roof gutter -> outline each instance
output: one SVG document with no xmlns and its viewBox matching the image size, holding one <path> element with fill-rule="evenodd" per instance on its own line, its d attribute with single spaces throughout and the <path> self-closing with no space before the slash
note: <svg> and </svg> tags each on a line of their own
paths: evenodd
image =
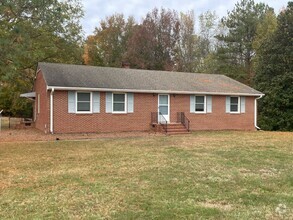
<svg viewBox="0 0 293 220">
<path fill-rule="evenodd" d="M 259 96 L 260 97 L 255 98 L 255 102 L 254 107 L 255 107 L 254 112 L 254 126 L 257 130 L 261 130 L 261 128 L 257 126 L 257 100 L 263 97 L 265 95 L 263 94 Z"/>
<path fill-rule="evenodd" d="M 53 106 L 53 100 L 54 88 L 51 89 L 50 98 L 50 133 L 52 134 L 54 133 L 53 126 L 53 109 L 54 111 Z"/>
<path fill-rule="evenodd" d="M 47 86 L 47 90 L 53 90 L 51 89 L 60 90 L 73 91 L 71 90 L 80 91 L 91 91 L 118 92 L 125 92 L 144 93 L 158 93 L 177 94 L 194 94 L 213 95 L 226 95 L 245 96 L 251 96 L 249 97 L 261 96 L 261 97 L 265 94 L 260 94 L 240 93 L 236 93 L 216 92 L 207 92 L 187 91 L 183 91 L 163 90 L 149 90 L 129 89 L 122 89 L 102 88 L 95 88 L 75 87 L 65 87 L 51 86 Z"/>
</svg>

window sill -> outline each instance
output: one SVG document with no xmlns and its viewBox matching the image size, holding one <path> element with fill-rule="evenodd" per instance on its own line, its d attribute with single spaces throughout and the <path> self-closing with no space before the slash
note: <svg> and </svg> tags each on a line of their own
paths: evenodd
<svg viewBox="0 0 293 220">
<path fill-rule="evenodd" d="M 122 114 L 127 114 L 127 112 L 113 112 L 111 113 L 117 115 Z"/>
<path fill-rule="evenodd" d="M 86 115 L 93 114 L 93 112 L 77 112 L 74 114 L 80 115 L 85 114 Z"/>
</svg>

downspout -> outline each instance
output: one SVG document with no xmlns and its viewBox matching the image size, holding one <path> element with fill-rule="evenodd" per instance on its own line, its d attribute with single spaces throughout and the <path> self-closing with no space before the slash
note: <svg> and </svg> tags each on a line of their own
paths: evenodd
<svg viewBox="0 0 293 220">
<path fill-rule="evenodd" d="M 50 95 L 50 133 L 52 134 L 54 133 L 53 126 L 53 100 L 54 88 L 52 88 Z"/>
<path fill-rule="evenodd" d="M 254 112 L 254 125 L 257 130 L 261 130 L 261 128 L 257 126 L 257 100 L 263 97 L 265 95 L 261 95 L 260 97 L 255 98 L 255 102 L 254 107 L 255 107 Z"/>
</svg>

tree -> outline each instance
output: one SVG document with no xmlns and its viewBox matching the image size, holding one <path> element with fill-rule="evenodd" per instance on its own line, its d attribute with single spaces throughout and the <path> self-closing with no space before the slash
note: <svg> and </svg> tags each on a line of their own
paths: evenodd
<svg viewBox="0 0 293 220">
<path fill-rule="evenodd" d="M 160 11 L 155 8 L 151 12 L 147 14 L 141 25 L 136 26 L 132 36 L 129 40 L 128 44 L 128 48 L 127 52 L 126 57 L 129 61 L 132 67 L 139 68 L 149 69 L 166 70 L 172 70 L 174 66 L 174 55 L 175 57 L 174 49 L 178 41 L 179 35 L 179 21 L 177 13 L 174 11 L 162 9 Z"/>
<path fill-rule="evenodd" d="M 99 65 L 120 67 L 123 61 L 128 62 L 132 68 L 145 69 L 167 70 L 171 71 L 175 70 L 182 71 L 194 72 L 199 70 L 208 54 L 213 50 L 215 43 L 213 39 L 216 29 L 216 17 L 215 13 L 209 12 L 202 14 L 200 18 L 201 30 L 199 35 L 195 34 L 194 26 L 195 24 L 194 14 L 192 11 L 178 15 L 177 11 L 167 10 L 163 8 L 159 10 L 155 8 L 147 14 L 140 24 L 135 23 L 132 17 L 125 21 L 123 14 L 115 14 L 101 21 L 99 28 L 96 28 L 95 34 L 87 38 L 84 48 L 84 63 L 88 65 Z"/>
<path fill-rule="evenodd" d="M 100 22 L 100 26 L 97 28 L 95 30 L 94 36 L 90 36 L 87 40 L 86 44 L 87 50 L 86 50 L 88 57 L 91 65 L 99 65 L 115 67 L 121 67 L 121 63 L 123 60 L 124 55 L 127 49 L 127 44 L 128 40 L 132 34 L 133 29 L 135 24 L 134 17 L 129 17 L 126 22 L 123 14 L 115 14 L 109 17 L 108 17 Z"/>
<path fill-rule="evenodd" d="M 252 46 L 255 52 L 255 56 L 253 60 L 256 66 L 257 66 L 258 60 L 260 59 L 261 51 L 260 51 L 262 47 L 264 42 L 270 38 L 271 38 L 275 31 L 277 27 L 277 18 L 273 10 L 268 10 L 263 19 L 262 22 L 261 22 L 257 25 L 255 37 L 253 41 Z"/>
<path fill-rule="evenodd" d="M 219 34 L 220 29 L 218 23 L 218 17 L 215 12 L 208 11 L 199 15 L 199 34 L 196 52 L 198 60 L 196 71 L 199 72 L 216 73 L 216 69 L 217 63 L 216 56 L 214 56 L 215 50 L 217 43 L 215 36 Z"/>
<path fill-rule="evenodd" d="M 191 12 L 184 13 L 180 13 L 179 39 L 177 43 L 175 51 L 176 55 L 176 69 L 177 71 L 188 72 L 193 72 L 196 70 L 196 66 L 198 62 L 196 51 L 197 41 L 198 43 L 198 37 L 195 33 L 194 27 L 195 25 L 194 11 L 189 11 Z"/>
<path fill-rule="evenodd" d="M 228 16 L 223 18 L 221 22 L 227 28 L 227 32 L 228 33 L 216 36 L 218 40 L 223 42 L 222 46 L 218 47 L 217 52 L 218 58 L 222 64 L 219 68 L 219 72 L 230 76 L 250 85 L 252 84 L 254 76 L 254 72 L 252 62 L 253 57 L 255 52 L 253 49 L 252 45 L 256 32 L 257 25 L 261 22 L 265 14 L 269 9 L 267 5 L 260 3 L 255 4 L 253 0 L 241 0 L 240 2 L 236 3 L 235 8 L 230 12 L 228 12 Z"/>
<path fill-rule="evenodd" d="M 38 61 L 48 61 L 70 63 L 81 63 L 81 50 L 80 46 L 81 38 L 81 28 L 79 21 L 83 14 L 80 3 L 76 0 L 68 1 L 40 1 L 18 0 L 2 0 L 0 3 L 0 61 L 0 109 L 4 108 L 7 113 L 13 115 L 20 115 L 27 110 L 28 103 L 23 99 L 19 99 L 19 94 L 31 90 L 33 85 L 35 69 Z"/>
<path fill-rule="evenodd" d="M 279 14 L 277 21 L 277 27 L 274 33 L 270 34 L 262 43 L 258 48 L 259 52 L 259 59 L 257 65 L 255 82 L 257 89 L 266 94 L 260 101 L 260 115 L 259 120 L 261 128 L 268 130 L 284 130 L 293 131 L 293 53 L 292 55 L 293 47 L 292 41 L 293 31 L 293 2 L 289 2 L 287 8 Z"/>
<path fill-rule="evenodd" d="M 155 44 L 154 39 L 151 33 L 142 25 L 137 25 L 134 29 L 134 33 L 130 38 L 127 45 L 127 49 L 125 59 L 126 60 L 130 63 L 131 67 L 131 68 L 142 69 L 154 69 L 154 64 L 155 60 L 154 55 L 154 46 Z"/>
<path fill-rule="evenodd" d="M 96 37 L 93 35 L 89 35 L 86 40 L 84 47 L 83 61 L 85 65 L 100 66 L 104 66 L 103 59 L 103 51 L 99 48 L 97 44 Z"/>
<path fill-rule="evenodd" d="M 200 14 L 199 19 L 200 30 L 199 34 L 200 40 L 200 51 L 202 55 L 202 57 L 207 57 L 210 53 L 214 51 L 216 43 L 215 41 L 215 37 L 218 33 L 217 22 L 218 17 L 215 12 L 207 11 L 207 12 Z"/>
</svg>

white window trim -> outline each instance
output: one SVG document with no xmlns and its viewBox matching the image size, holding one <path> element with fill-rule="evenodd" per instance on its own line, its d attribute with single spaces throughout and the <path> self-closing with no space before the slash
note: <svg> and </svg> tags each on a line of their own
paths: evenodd
<svg viewBox="0 0 293 220">
<path fill-rule="evenodd" d="M 126 114 L 127 112 L 127 103 L 128 105 L 127 98 L 127 93 L 112 93 L 112 113 L 115 114 Z M 114 111 L 114 95 L 117 94 L 123 94 L 125 98 L 125 104 L 124 102 L 125 110 L 123 111 Z"/>
<path fill-rule="evenodd" d="M 241 105 L 240 100 L 240 96 L 230 96 L 230 104 L 229 109 L 230 107 L 229 112 L 232 114 L 240 114 L 240 106 L 241 108 L 240 103 Z M 238 98 L 238 107 L 237 111 L 231 111 L 231 98 L 236 98 L 234 97 Z"/>
<path fill-rule="evenodd" d="M 76 114 L 92 114 L 92 100 L 93 102 L 92 97 L 92 92 L 78 91 L 77 90 L 75 95 L 76 99 L 75 103 L 76 107 L 75 105 L 76 110 Z M 78 111 L 77 105 L 78 101 L 78 93 L 88 93 L 86 94 L 90 93 L 90 111 Z"/>
<path fill-rule="evenodd" d="M 207 112 L 207 105 L 206 101 L 207 103 L 206 99 L 206 95 L 194 95 L 195 99 L 194 97 L 195 102 L 194 107 L 194 113 L 199 114 L 206 114 Z M 196 111 L 196 96 L 204 96 L 204 111 Z"/>
</svg>

